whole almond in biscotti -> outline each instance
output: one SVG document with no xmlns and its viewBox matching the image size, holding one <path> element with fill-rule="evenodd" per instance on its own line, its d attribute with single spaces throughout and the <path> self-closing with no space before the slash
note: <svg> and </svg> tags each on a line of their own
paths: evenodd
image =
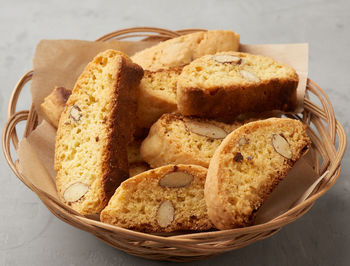
<svg viewBox="0 0 350 266">
<path fill-rule="evenodd" d="M 222 139 L 226 137 L 227 136 L 227 132 L 223 129 L 217 126 L 210 123 L 201 122 L 193 120 L 186 120 L 185 122 L 186 128 L 190 131 L 199 135 L 214 139 Z"/>
<path fill-rule="evenodd" d="M 174 188 L 186 187 L 187 186 L 192 182 L 194 178 L 193 175 L 190 174 L 186 172 L 180 171 L 175 171 L 177 172 L 172 172 L 163 176 L 160 180 L 159 183 L 159 185 L 163 187 Z"/>
<path fill-rule="evenodd" d="M 206 55 L 193 61 L 188 65 L 184 66 L 177 83 L 177 106 L 180 113 L 186 116 L 195 116 L 230 121 L 238 115 L 253 112 L 257 113 L 275 110 L 280 110 L 285 112 L 294 111 L 297 105 L 297 96 L 296 91 L 299 79 L 295 70 L 268 57 L 263 56 L 231 51 L 218 53 L 214 55 Z"/>
<path fill-rule="evenodd" d="M 220 54 L 213 56 L 213 58 L 216 62 L 221 63 L 227 63 L 240 64 L 242 60 L 242 58 L 233 55 L 222 53 L 224 54 Z"/>
<path fill-rule="evenodd" d="M 297 160 L 308 151 L 310 144 L 310 139 L 307 134 L 305 125 L 299 121 L 291 119 L 281 118 L 270 118 L 245 124 L 228 135 L 216 151 L 210 163 L 205 186 L 205 196 L 209 217 L 217 229 L 228 229 L 247 226 L 253 224 L 256 212 L 279 182 L 284 179 L 288 172 Z"/>
<path fill-rule="evenodd" d="M 161 203 L 157 212 L 157 222 L 160 227 L 164 228 L 168 226 L 172 223 L 174 219 L 175 211 L 174 207 L 171 201 L 169 200 L 165 200 L 165 201 Z"/>
<path fill-rule="evenodd" d="M 78 79 L 61 115 L 57 132 L 55 152 L 55 169 L 57 170 L 56 185 L 59 198 L 82 215 L 99 213 L 106 205 L 109 199 L 122 181 L 129 177 L 127 146 L 132 137 L 136 109 L 138 84 L 143 74 L 143 70 L 122 53 L 114 50 L 106 50 L 95 57 L 86 67 Z"/>
<path fill-rule="evenodd" d="M 64 191 L 63 196 L 64 200 L 69 203 L 75 202 L 82 198 L 88 191 L 89 190 L 89 186 L 87 184 L 80 182 L 76 182 L 72 184 Z"/>
<path fill-rule="evenodd" d="M 107 206 L 101 213 L 100 219 L 103 222 L 130 229 L 146 232 L 170 232 L 182 230 L 191 230 L 202 231 L 212 228 L 212 224 L 208 218 L 207 214 L 207 210 L 204 198 L 204 187 L 207 171 L 206 169 L 200 166 L 192 165 L 168 165 L 150 170 L 133 177 L 123 182 L 109 202 Z"/>
</svg>

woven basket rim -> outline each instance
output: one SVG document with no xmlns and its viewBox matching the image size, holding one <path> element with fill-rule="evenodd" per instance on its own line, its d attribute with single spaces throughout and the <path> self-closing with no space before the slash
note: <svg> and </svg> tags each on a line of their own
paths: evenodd
<svg viewBox="0 0 350 266">
<path fill-rule="evenodd" d="M 39 196 L 41 200 L 55 216 L 74 226 L 91 233 L 100 239 L 113 246 L 135 255 L 153 259 L 163 259 L 177 261 L 184 261 L 206 257 L 244 246 L 251 243 L 269 236 L 277 232 L 281 227 L 298 219 L 310 209 L 315 201 L 330 189 L 336 181 L 340 173 L 340 164 L 346 148 L 346 136 L 342 125 L 336 120 L 331 103 L 327 95 L 316 83 L 308 78 L 307 91 L 304 103 L 305 111 L 301 114 L 290 114 L 291 118 L 299 119 L 308 124 L 312 124 L 316 129 L 308 128 L 316 151 L 322 159 L 321 166 L 317 156 L 314 164 L 320 175 L 328 171 L 324 179 L 307 199 L 272 220 L 265 223 L 242 228 L 218 231 L 204 232 L 168 236 L 144 233 L 106 224 L 82 216 L 36 187 L 24 176 L 19 172 L 19 162 L 14 160 L 10 151 L 11 143 L 17 152 L 19 140 L 16 131 L 16 125 L 22 121 L 26 121 L 24 137 L 28 136 L 37 126 L 37 115 L 33 105 L 26 111 L 16 112 L 17 101 L 25 84 L 30 81 L 35 72 L 29 70 L 17 83 L 10 98 L 7 115 L 8 119 L 3 130 L 2 141 L 2 147 L 6 160 L 13 171 L 20 180 Z M 112 39 L 121 40 L 127 38 L 138 37 L 151 38 L 161 41 L 184 34 L 204 30 L 202 29 L 188 29 L 173 31 L 157 28 L 141 27 L 120 30 L 101 36 L 95 41 L 107 41 Z M 320 101 L 321 107 L 310 100 L 308 94 L 313 93 Z M 235 241 L 238 235 L 247 237 L 241 245 L 235 246 Z M 156 255 L 146 249 L 151 247 L 155 249 L 162 245 L 167 246 L 159 249 Z M 191 253 L 179 254 L 175 257 L 176 249 L 184 249 Z M 111 235 L 125 238 L 125 242 L 107 237 Z M 144 242 L 145 248 L 133 246 L 137 241 Z M 336 138 L 339 142 L 336 148 Z M 250 240 L 248 236 L 253 236 Z"/>
</svg>

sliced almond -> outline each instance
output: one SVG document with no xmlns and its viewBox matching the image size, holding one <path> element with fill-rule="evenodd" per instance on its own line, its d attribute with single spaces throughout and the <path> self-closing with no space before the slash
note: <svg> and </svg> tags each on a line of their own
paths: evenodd
<svg viewBox="0 0 350 266">
<path fill-rule="evenodd" d="M 75 202 L 82 198 L 87 192 L 89 190 L 89 186 L 86 184 L 81 182 L 78 182 L 71 184 L 64 192 L 63 196 L 66 202 L 71 202 L 69 203 Z"/>
<path fill-rule="evenodd" d="M 272 137 L 272 145 L 277 153 L 288 159 L 291 159 L 292 157 L 292 152 L 290 148 L 290 146 L 286 139 L 282 136 L 277 134 L 273 134 Z"/>
<path fill-rule="evenodd" d="M 209 138 L 216 139 L 222 139 L 226 137 L 228 133 L 223 129 L 219 127 L 209 123 L 194 121 L 189 120 L 185 122 L 186 128 L 190 131 L 196 134 L 204 136 Z"/>
<path fill-rule="evenodd" d="M 260 80 L 258 76 L 256 74 L 249 71 L 244 70 L 240 70 L 240 73 L 244 78 L 249 80 L 253 82 L 259 82 Z"/>
<path fill-rule="evenodd" d="M 192 175 L 186 172 L 182 172 L 178 171 L 180 172 L 172 172 L 165 175 L 160 179 L 159 184 L 159 185 L 163 187 L 174 188 L 179 188 L 188 186 L 193 180 L 194 178 Z"/>
<path fill-rule="evenodd" d="M 215 55 L 213 58 L 216 62 L 221 63 L 229 63 L 240 64 L 242 60 L 240 57 L 227 54 L 218 54 L 220 55 Z"/>
<path fill-rule="evenodd" d="M 170 225 L 173 221 L 174 220 L 175 210 L 173 205 L 171 201 L 169 200 L 164 200 L 160 205 L 157 212 L 157 222 L 160 227 L 166 227 Z"/>
<path fill-rule="evenodd" d="M 80 121 L 81 115 L 82 117 L 81 108 L 80 110 L 79 106 L 75 105 L 73 105 L 70 110 L 70 117 L 76 122 Z"/>
</svg>

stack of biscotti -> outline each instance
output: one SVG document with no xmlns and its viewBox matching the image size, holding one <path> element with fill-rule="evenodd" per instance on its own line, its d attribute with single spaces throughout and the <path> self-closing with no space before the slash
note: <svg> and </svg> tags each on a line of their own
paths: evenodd
<svg viewBox="0 0 350 266">
<path fill-rule="evenodd" d="M 65 105 L 62 89 L 57 89 L 47 98 L 42 106 L 49 113 L 57 105 L 56 111 L 65 106 L 58 127 L 56 146 L 57 191 L 61 200 L 83 215 L 99 213 L 102 222 L 134 230 L 146 232 L 168 232 L 190 230 L 200 231 L 214 229 L 227 229 L 253 225 L 256 212 L 279 182 L 283 179 L 296 161 L 308 150 L 310 143 L 304 124 L 296 120 L 281 118 L 267 118 L 256 114 L 272 111 L 292 112 L 296 106 L 296 92 L 298 77 L 294 69 L 267 57 L 237 52 L 239 45 L 239 35 L 229 31 L 207 31 L 187 35 L 164 42 L 135 54 L 131 59 L 120 52 L 109 50 L 98 55 L 86 68 L 78 80 L 71 95 Z"/>
<path fill-rule="evenodd" d="M 239 35 L 231 31 L 225 30 L 209 30 L 185 35 L 162 42 L 147 49 L 141 51 L 132 56 L 133 61 L 143 67 L 146 71 L 140 85 L 140 91 L 138 100 L 137 121 L 137 127 L 139 135 L 144 131 L 149 129 L 163 113 L 177 112 L 176 90 L 177 92 L 177 79 L 181 72 L 183 67 L 192 61 L 204 55 L 213 54 L 226 51 L 238 51 L 239 47 Z"/>
</svg>

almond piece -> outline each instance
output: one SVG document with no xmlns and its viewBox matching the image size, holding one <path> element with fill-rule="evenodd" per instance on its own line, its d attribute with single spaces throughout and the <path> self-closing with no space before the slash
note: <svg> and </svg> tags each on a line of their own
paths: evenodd
<svg viewBox="0 0 350 266">
<path fill-rule="evenodd" d="M 186 172 L 182 172 L 178 171 L 180 172 L 172 172 L 165 175 L 160 179 L 159 184 L 161 187 L 176 188 L 186 187 L 187 186 L 193 181 L 194 177 L 190 174 Z"/>
<path fill-rule="evenodd" d="M 251 72 L 244 70 L 240 70 L 240 74 L 241 74 L 243 78 L 247 79 L 253 82 L 258 82 L 260 81 L 259 77 L 255 74 Z"/>
<path fill-rule="evenodd" d="M 214 139 L 222 139 L 226 137 L 228 133 L 223 129 L 212 124 L 208 123 L 201 122 L 195 121 L 186 121 L 185 123 L 186 127 L 189 131 L 199 135 Z"/>
<path fill-rule="evenodd" d="M 81 108 L 80 110 L 79 106 L 75 105 L 73 105 L 70 110 L 70 117 L 76 122 L 80 121 L 81 115 L 82 117 Z"/>
<path fill-rule="evenodd" d="M 243 146 L 249 143 L 247 139 L 243 138 L 242 138 L 238 141 L 238 145 L 241 146 Z"/>
<path fill-rule="evenodd" d="M 286 139 L 282 136 L 277 134 L 273 134 L 272 137 L 271 142 L 272 140 L 272 145 L 277 153 L 288 159 L 291 159 L 292 157 L 292 152 L 290 148 L 290 146 Z"/>
<path fill-rule="evenodd" d="M 72 203 L 77 201 L 83 197 L 87 192 L 89 190 L 89 186 L 86 184 L 81 182 L 77 182 L 72 184 L 64 191 L 63 197 L 66 202 L 68 202 Z"/>
<path fill-rule="evenodd" d="M 173 205 L 171 201 L 169 200 L 164 200 L 160 205 L 157 212 L 157 222 L 160 227 L 166 227 L 170 225 L 173 221 L 174 220 L 175 210 Z"/>
<path fill-rule="evenodd" d="M 221 54 L 213 56 L 213 58 L 216 62 L 221 63 L 229 63 L 240 64 L 242 60 L 240 57 L 227 54 Z"/>
</svg>

